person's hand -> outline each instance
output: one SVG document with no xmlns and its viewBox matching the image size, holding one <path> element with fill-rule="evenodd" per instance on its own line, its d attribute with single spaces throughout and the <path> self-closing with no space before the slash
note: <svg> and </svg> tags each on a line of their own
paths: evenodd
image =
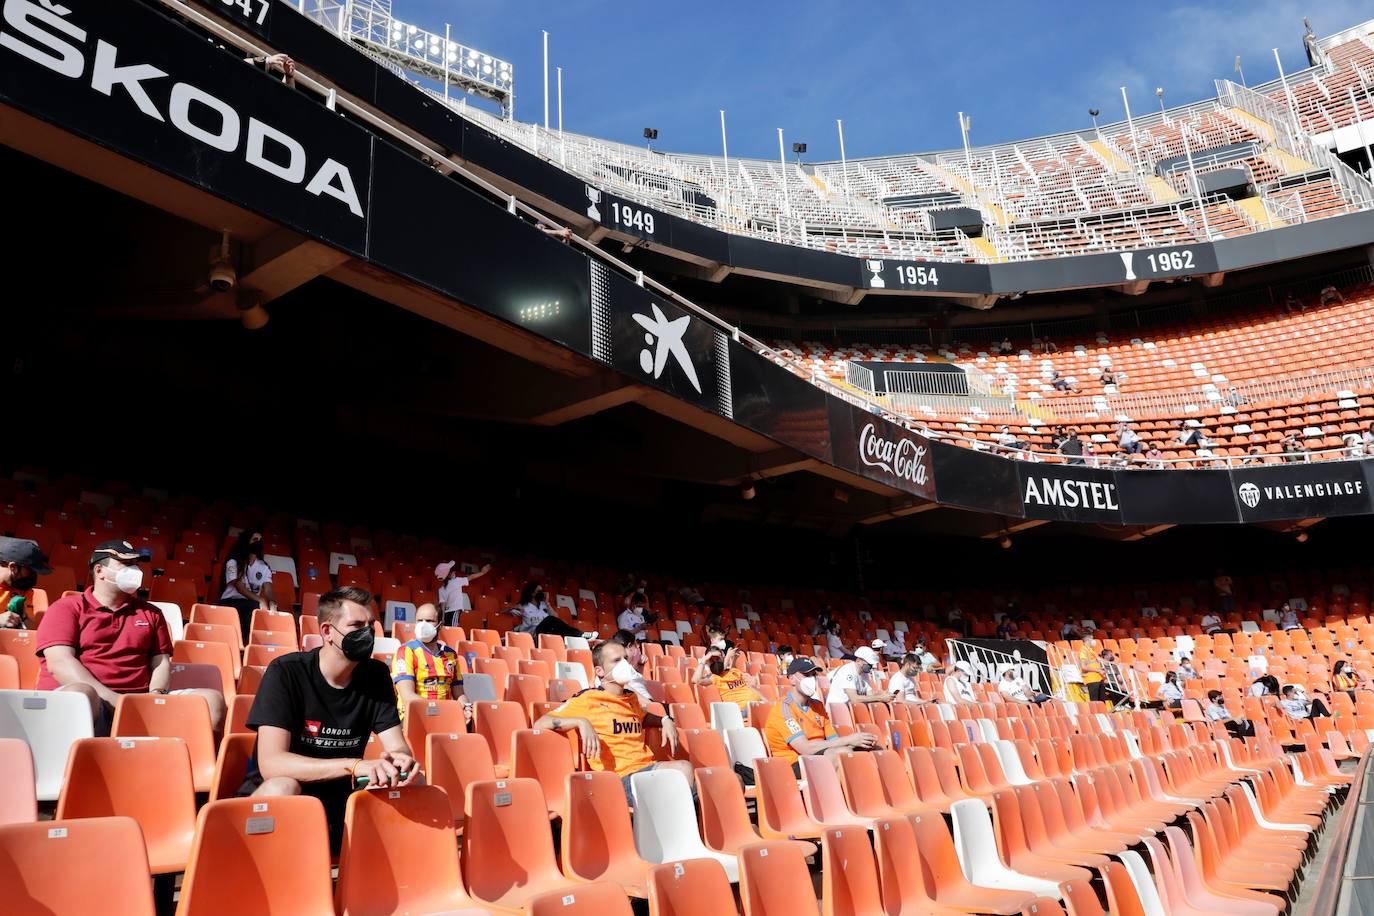
<svg viewBox="0 0 1374 916">
<path fill-rule="evenodd" d="M 370 760 L 364 760 L 355 767 L 353 772 L 355 779 L 367 778 L 367 788 L 380 788 L 391 787 L 397 784 L 398 770 L 386 757 L 385 753 L 382 757 Z"/>
<path fill-rule="evenodd" d="M 598 758 L 600 750 L 600 739 L 590 721 L 586 719 L 579 719 L 576 726 L 581 739 L 583 754 L 589 760 Z"/>
<path fill-rule="evenodd" d="M 473 705 L 469 703 L 463 706 L 465 721 L 469 724 L 471 724 L 473 720 Z"/>
<path fill-rule="evenodd" d="M 397 786 L 404 786 L 409 785 L 420 775 L 420 769 L 416 760 L 408 754 L 384 752 L 380 758 L 391 764 L 397 771 L 397 778 L 393 784 Z"/>
<path fill-rule="evenodd" d="M 20 617 L 14 612 L 8 611 L 0 615 L 0 627 L 9 628 L 19 627 Z"/>
<path fill-rule="evenodd" d="M 266 71 L 270 73 L 279 73 L 284 77 L 290 80 L 294 75 L 294 61 L 290 56 L 284 53 L 267 56 L 264 62 Z"/>
<path fill-rule="evenodd" d="M 661 720 L 662 742 L 662 746 L 668 748 L 672 755 L 676 756 L 679 747 L 678 732 L 675 722 L 670 718 L 664 718 Z"/>
<path fill-rule="evenodd" d="M 867 732 L 860 731 L 850 736 L 850 746 L 866 750 L 875 748 L 878 744 L 877 737 Z"/>
</svg>

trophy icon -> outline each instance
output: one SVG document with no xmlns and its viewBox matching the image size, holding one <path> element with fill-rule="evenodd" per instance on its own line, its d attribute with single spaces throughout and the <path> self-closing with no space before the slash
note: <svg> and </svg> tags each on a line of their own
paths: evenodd
<svg viewBox="0 0 1374 916">
<path fill-rule="evenodd" d="M 1123 263 L 1125 270 L 1125 279 L 1131 281 L 1137 279 L 1133 269 L 1133 264 L 1134 252 L 1120 252 L 1119 255 Z"/>
<path fill-rule="evenodd" d="M 881 276 L 885 263 L 881 260 L 866 260 L 867 269 L 874 275 L 870 279 L 870 287 L 875 288 L 885 288 L 886 285 Z"/>
<path fill-rule="evenodd" d="M 586 213 L 589 218 L 599 222 L 602 218 L 597 204 L 601 202 L 601 191 L 589 185 L 585 185 L 585 192 L 589 202 Z"/>
</svg>

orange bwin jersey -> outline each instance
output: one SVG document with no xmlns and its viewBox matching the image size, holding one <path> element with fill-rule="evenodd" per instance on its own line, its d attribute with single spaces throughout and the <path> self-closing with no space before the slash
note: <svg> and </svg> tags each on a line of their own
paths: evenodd
<svg viewBox="0 0 1374 916">
<path fill-rule="evenodd" d="M 600 755 L 588 761 L 590 769 L 612 771 L 623 777 L 640 770 L 654 763 L 654 758 L 645 741 L 643 730 L 644 713 L 637 695 L 628 691 L 618 697 L 596 688 L 579 691 L 552 714 L 560 718 L 584 718 L 590 721 L 600 740 Z"/>
</svg>

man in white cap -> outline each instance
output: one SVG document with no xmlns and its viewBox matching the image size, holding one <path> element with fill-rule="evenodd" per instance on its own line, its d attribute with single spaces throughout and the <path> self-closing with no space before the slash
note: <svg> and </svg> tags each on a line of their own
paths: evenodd
<svg viewBox="0 0 1374 916">
<path fill-rule="evenodd" d="M 953 705 L 976 703 L 977 697 L 972 686 L 972 668 L 969 662 L 960 659 L 945 679 L 944 690 L 946 702 Z"/>
<path fill-rule="evenodd" d="M 435 576 L 441 583 L 438 593 L 438 604 L 445 620 L 449 621 L 451 625 L 456 624 L 458 616 L 463 610 L 463 589 L 473 581 L 487 574 L 492 567 L 488 563 L 478 571 L 465 577 L 457 575 L 457 562 L 452 560 L 436 565 Z"/>
<path fill-rule="evenodd" d="M 889 702 L 892 698 L 890 693 L 876 691 L 872 672 L 880 665 L 880 657 L 871 647 L 864 646 L 855 650 L 855 659 L 839 667 L 831 674 L 827 703 L 858 703 Z"/>
</svg>

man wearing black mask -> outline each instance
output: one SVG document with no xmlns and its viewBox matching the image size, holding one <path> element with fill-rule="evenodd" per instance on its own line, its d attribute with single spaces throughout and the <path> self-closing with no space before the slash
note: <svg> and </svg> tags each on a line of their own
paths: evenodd
<svg viewBox="0 0 1374 916">
<path fill-rule="evenodd" d="M 382 788 L 409 785 L 419 777 L 419 769 L 402 731 L 394 692 L 386 665 L 371 657 L 374 643 L 372 595 L 364 589 L 346 586 L 320 597 L 317 614 L 323 646 L 312 651 L 287 654 L 273 661 L 264 674 L 246 723 L 258 735 L 250 768 L 238 795 L 312 795 L 324 804 L 333 850 L 339 850 L 347 798 L 356 787 Z M 369 735 L 375 732 L 383 751 L 377 759 L 364 759 Z"/>
<path fill-rule="evenodd" d="M 30 540 L 15 538 L 0 538 L 0 628 L 26 628 L 28 624 L 26 609 L 27 593 L 36 586 L 38 576 L 51 573 L 48 561 L 36 543 Z"/>
</svg>

